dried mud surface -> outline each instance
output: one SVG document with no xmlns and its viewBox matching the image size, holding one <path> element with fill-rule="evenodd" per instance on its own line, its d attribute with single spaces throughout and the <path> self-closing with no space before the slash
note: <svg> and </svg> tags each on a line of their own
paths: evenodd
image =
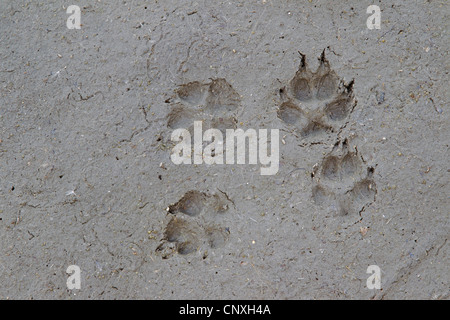
<svg viewBox="0 0 450 320">
<path fill-rule="evenodd" d="M 381 30 L 368 30 L 366 9 L 372 1 L 278 1 L 83 1 L 80 31 L 66 28 L 66 3 L 59 1 L 0 1 L 0 299 L 449 299 L 449 116 L 448 5 L 447 1 L 381 2 L 382 17 Z M 261 176 L 259 165 L 174 165 L 170 159 L 173 129 L 188 128 L 201 119 L 207 128 L 280 129 L 280 166 L 277 175 Z M 78 265 L 81 269 L 81 290 L 67 290 L 67 266 Z M 371 290 L 366 287 L 368 265 L 380 266 L 382 290 Z"/>
</svg>

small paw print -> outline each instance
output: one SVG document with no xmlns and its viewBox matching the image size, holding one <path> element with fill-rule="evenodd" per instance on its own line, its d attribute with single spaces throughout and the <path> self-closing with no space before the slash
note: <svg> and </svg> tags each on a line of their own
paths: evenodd
<svg viewBox="0 0 450 320">
<path fill-rule="evenodd" d="M 312 174 L 313 181 L 312 194 L 312 199 L 315 204 L 327 210 L 335 215 L 339 215 L 344 216 L 350 214 L 361 213 L 370 205 L 375 201 L 377 192 L 376 184 L 373 178 L 375 169 L 372 167 L 367 167 L 359 154 L 357 149 L 349 150 L 348 141 L 344 140 L 342 144 L 336 145 L 334 150 L 323 159 L 320 165 L 315 167 Z"/>
<path fill-rule="evenodd" d="M 224 221 L 224 215 L 226 215 L 232 203 L 224 193 L 220 191 L 213 194 L 209 194 L 195 190 L 191 190 L 186 193 L 176 203 L 169 206 L 167 210 L 171 217 L 164 230 L 164 237 L 156 250 L 161 254 L 163 258 L 168 258 L 175 252 L 181 255 L 187 255 L 196 252 L 203 251 L 203 258 L 208 254 L 208 250 L 214 250 L 223 247 L 227 241 L 230 233 L 229 228 L 223 225 Z"/>
<path fill-rule="evenodd" d="M 181 85 L 177 88 L 174 103 L 168 115 L 167 126 L 172 129 L 184 128 L 189 130 L 192 134 L 194 121 L 203 121 L 203 126 L 207 128 L 215 128 L 225 132 L 226 129 L 236 129 L 237 122 L 235 114 L 240 104 L 240 96 L 226 80 L 222 78 L 217 79 L 213 79 L 208 83 L 203 83 L 196 81 Z"/>
</svg>

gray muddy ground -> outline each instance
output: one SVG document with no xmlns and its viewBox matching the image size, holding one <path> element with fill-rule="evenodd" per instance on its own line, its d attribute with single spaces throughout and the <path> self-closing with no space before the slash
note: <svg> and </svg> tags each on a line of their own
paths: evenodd
<svg viewBox="0 0 450 320">
<path fill-rule="evenodd" d="M 448 39 L 449 4 L 445 0 L 391 1 L 179 1 L 0 1 L 0 299 L 445 299 L 449 299 L 449 80 Z M 170 158 L 173 143 L 169 137 L 175 128 L 191 128 L 196 119 L 209 128 L 279 129 L 279 171 L 274 175 L 260 175 L 260 164 L 175 165 Z M 381 29 L 368 30 L 366 8 L 373 3 L 381 7 Z M 68 29 L 66 8 L 73 4 L 81 7 L 81 29 Z M 70 264 L 81 268 L 81 289 L 67 289 L 66 282 Z M 368 289 L 369 265 L 381 268 L 381 289 Z"/>
</svg>

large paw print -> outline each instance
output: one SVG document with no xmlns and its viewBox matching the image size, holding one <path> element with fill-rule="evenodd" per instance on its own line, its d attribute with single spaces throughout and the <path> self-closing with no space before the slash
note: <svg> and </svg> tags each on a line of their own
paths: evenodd
<svg viewBox="0 0 450 320">
<path fill-rule="evenodd" d="M 325 52 L 324 50 L 319 60 L 320 64 L 315 73 L 308 68 L 305 55 L 300 53 L 302 58 L 300 66 L 294 77 L 290 81 L 287 86 L 280 89 L 280 94 L 282 101 L 277 114 L 282 121 L 293 128 L 299 134 L 302 139 L 306 139 L 314 141 L 321 138 L 321 134 L 329 132 L 339 132 L 345 125 L 348 117 L 356 105 L 353 92 L 353 81 L 347 84 L 342 81 L 330 67 L 329 61 L 325 57 Z"/>
<path fill-rule="evenodd" d="M 209 194 L 195 190 L 191 190 L 184 194 L 182 198 L 174 204 L 169 206 L 166 211 L 172 216 L 165 228 L 164 237 L 161 243 L 156 250 L 161 253 L 163 258 L 167 258 L 176 252 L 181 255 L 185 255 L 200 251 L 203 251 L 203 257 L 206 257 L 209 249 L 216 249 L 222 247 L 227 241 L 229 234 L 229 229 L 223 225 L 226 214 L 230 207 L 231 202 L 225 194 L 221 192 Z"/>
<path fill-rule="evenodd" d="M 334 214 L 343 216 L 350 214 L 361 213 L 371 204 L 375 201 L 377 192 L 376 185 L 373 179 L 374 167 L 366 167 L 364 162 L 357 149 L 349 150 L 348 141 L 345 139 L 341 145 L 338 141 L 333 151 L 324 158 L 320 165 L 314 167 L 312 175 L 313 180 L 312 195 L 313 203 L 326 209 Z"/>
<path fill-rule="evenodd" d="M 237 121 L 235 117 L 235 113 L 240 103 L 240 96 L 226 80 L 222 78 L 213 79 L 208 83 L 203 83 L 196 81 L 181 85 L 176 91 L 176 96 L 173 104 L 168 116 L 167 126 L 172 129 L 184 128 L 189 130 L 192 133 L 194 121 L 203 121 L 203 126 L 205 129 L 212 128 L 220 129 L 223 133 L 227 129 L 236 129 Z"/>
</svg>

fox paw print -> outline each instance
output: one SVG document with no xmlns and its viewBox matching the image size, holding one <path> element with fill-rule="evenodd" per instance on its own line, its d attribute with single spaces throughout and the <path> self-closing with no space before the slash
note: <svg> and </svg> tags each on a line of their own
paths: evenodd
<svg viewBox="0 0 450 320">
<path fill-rule="evenodd" d="M 333 214 L 343 216 L 356 213 L 360 214 L 375 201 L 377 192 L 376 184 L 373 178 L 375 168 L 365 166 L 365 162 L 356 149 L 350 151 L 347 138 L 342 144 L 338 143 L 333 151 L 322 160 L 321 164 L 315 167 L 312 174 L 313 181 L 312 194 L 312 199 L 315 204 L 322 207 Z"/>
<path fill-rule="evenodd" d="M 306 56 L 300 53 L 301 57 L 301 63 L 299 68 L 293 77 L 286 86 L 280 89 L 280 96 L 282 101 L 277 112 L 278 117 L 302 139 L 306 142 L 316 142 L 325 139 L 326 133 L 339 133 L 346 124 L 349 116 L 356 106 L 356 102 L 353 92 L 353 80 L 349 83 L 340 80 L 336 73 L 331 69 L 329 61 L 325 57 L 325 49 L 319 59 L 320 64 L 318 68 L 314 73 L 309 69 L 306 62 Z"/>
<path fill-rule="evenodd" d="M 194 121 L 203 121 L 205 129 L 211 128 L 215 128 L 223 131 L 227 129 L 235 129 L 237 122 L 235 117 L 235 113 L 240 104 L 240 96 L 226 80 L 222 78 L 213 79 L 208 83 L 203 83 L 196 81 L 181 85 L 175 91 L 176 95 L 173 100 L 174 102 L 168 115 L 167 126 L 172 129 L 184 128 L 189 130 L 192 134 Z"/>
<path fill-rule="evenodd" d="M 221 192 L 210 194 L 194 190 L 190 190 L 181 197 L 176 203 L 169 206 L 167 210 L 170 215 L 170 220 L 167 224 L 164 230 L 164 236 L 156 251 L 161 253 L 163 258 L 169 258 L 174 252 L 184 256 L 195 252 L 203 251 L 203 257 L 207 256 L 209 250 L 215 250 L 223 247 L 228 239 L 230 229 L 223 225 L 225 217 L 230 207 L 231 202 L 225 194 Z"/>
</svg>

